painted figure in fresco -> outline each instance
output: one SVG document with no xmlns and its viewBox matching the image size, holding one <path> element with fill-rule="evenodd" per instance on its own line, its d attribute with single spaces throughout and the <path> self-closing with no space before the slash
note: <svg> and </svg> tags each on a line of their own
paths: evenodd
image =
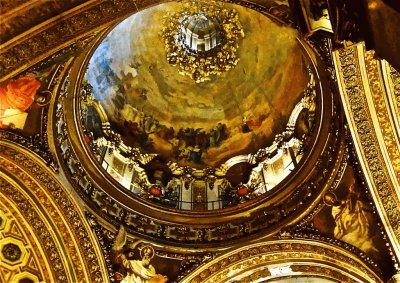
<svg viewBox="0 0 400 283">
<path fill-rule="evenodd" d="M 345 200 L 338 200 L 335 194 L 331 193 L 327 193 L 324 198 L 325 203 L 332 206 L 332 215 L 335 221 L 336 225 L 334 229 L 334 237 L 338 239 L 353 245 L 366 253 L 376 254 L 378 251 L 374 245 L 374 240 L 377 234 L 373 224 L 374 223 L 373 212 L 369 206 L 361 199 L 361 194 L 359 190 L 357 190 L 355 184 L 353 183 L 349 186 L 349 191 Z"/>
<path fill-rule="evenodd" d="M 134 242 L 126 245 L 127 235 L 124 227 L 121 225 L 112 248 L 113 259 L 115 264 L 119 265 L 120 269 L 116 273 L 116 279 L 123 283 L 164 283 L 168 281 L 168 277 L 156 273 L 155 268 L 149 263 L 155 254 L 154 249 L 150 246 L 144 246 L 140 251 L 141 260 L 136 260 L 132 259 L 135 248 L 141 243 L 140 239 Z"/>
<path fill-rule="evenodd" d="M 242 131 L 243 133 L 247 133 L 251 131 L 251 130 L 248 124 L 249 120 L 248 117 L 244 116 L 242 118 Z"/>
<path fill-rule="evenodd" d="M 19 128 L 23 129 L 21 128 L 24 126 L 27 114 L 23 113 L 31 106 L 34 101 L 34 97 L 37 91 L 40 87 L 40 82 L 33 77 L 29 76 L 22 76 L 15 80 L 9 80 L 4 82 L 0 84 L 0 128 L 6 128 L 12 126 Z"/>
</svg>

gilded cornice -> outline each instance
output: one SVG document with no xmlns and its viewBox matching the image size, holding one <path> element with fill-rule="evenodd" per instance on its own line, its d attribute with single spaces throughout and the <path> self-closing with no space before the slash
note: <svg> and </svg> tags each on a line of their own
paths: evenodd
<svg viewBox="0 0 400 283">
<path fill-rule="evenodd" d="M 14 38 L 20 34 L 27 31 L 32 27 L 45 21 L 50 18 L 58 15 L 72 8 L 81 4 L 87 0 L 54 1 L 40 0 L 31 0 L 27 1 L 15 0 L 6 0 L 1 3 L 2 16 L 0 19 L 0 29 L 3 31 L 0 35 L 0 44 L 5 43 L 5 42 Z"/>
<path fill-rule="evenodd" d="M 399 157 L 398 137 L 392 127 L 394 123 L 388 113 L 392 113 L 387 107 L 387 97 L 382 84 L 379 62 L 373 58 L 371 53 L 365 53 L 363 43 L 344 49 L 338 50 L 333 53 L 340 92 L 345 112 L 358 157 L 369 188 L 393 248 L 393 252 L 397 259 L 400 260 L 400 212 L 398 167 Z"/>
<path fill-rule="evenodd" d="M 355 255 L 345 250 L 326 243 L 321 243 L 300 239 L 292 239 L 288 240 L 273 240 L 263 243 L 258 243 L 242 247 L 226 253 L 203 265 L 182 280 L 182 282 L 204 283 L 207 282 L 226 282 L 230 280 L 234 280 L 244 274 L 258 274 L 266 280 L 274 278 L 274 274 L 270 271 L 272 265 L 285 265 L 286 272 L 285 276 L 290 276 L 299 275 L 298 271 L 304 276 L 318 276 L 340 282 L 382 282 L 379 276 L 375 273 L 363 262 Z M 253 280 L 260 278 L 249 278 Z"/>
<path fill-rule="evenodd" d="M 108 282 L 104 260 L 82 212 L 66 190 L 59 182 L 54 174 L 42 164 L 40 159 L 23 149 L 4 141 L 0 141 L 0 165 L 2 169 L 0 181 L 0 191 L 7 201 L 12 204 L 31 226 L 30 228 L 39 240 L 50 264 L 56 282 Z"/>
<path fill-rule="evenodd" d="M 0 78 L 7 79 L 74 42 L 83 37 L 98 30 L 104 29 L 104 24 L 138 10 L 134 1 L 123 0 L 97 1 L 93 1 L 88 1 L 83 5 L 67 11 L 58 17 L 54 17 L 32 28 L 13 39 L 0 45 Z"/>
<path fill-rule="evenodd" d="M 14 33 L 19 35 L 0 44 L 0 79 L 4 80 L 12 77 L 56 52 L 85 37 L 102 30 L 112 25 L 133 13 L 151 6 L 168 1 L 158 0 L 104 0 L 74 1 L 71 0 L 67 1 L 53 1 L 58 3 L 59 14 L 50 18 L 50 14 L 41 20 L 35 19 L 25 24 Z M 230 2 L 254 9 L 262 13 L 267 13 L 279 22 L 284 22 L 291 25 L 288 6 L 280 5 L 272 1 L 265 1 L 261 5 L 242 0 L 231 0 Z M 39 6 L 34 8 L 39 9 L 49 10 L 47 5 Z"/>
</svg>

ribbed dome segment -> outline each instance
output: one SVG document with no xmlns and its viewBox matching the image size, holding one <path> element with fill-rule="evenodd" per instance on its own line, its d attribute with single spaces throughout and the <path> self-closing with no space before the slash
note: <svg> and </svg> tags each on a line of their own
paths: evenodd
<svg viewBox="0 0 400 283">
<path fill-rule="evenodd" d="M 224 34 L 223 30 L 219 23 L 216 19 L 203 14 L 196 14 L 194 15 L 186 16 L 182 21 L 180 25 L 179 35 L 179 39 L 182 44 L 190 51 L 196 53 L 200 53 L 209 51 L 219 45 L 223 42 Z"/>
</svg>

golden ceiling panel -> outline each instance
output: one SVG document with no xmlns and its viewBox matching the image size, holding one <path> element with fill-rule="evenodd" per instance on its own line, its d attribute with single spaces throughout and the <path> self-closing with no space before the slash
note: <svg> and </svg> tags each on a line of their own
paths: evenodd
<svg viewBox="0 0 400 283">
<path fill-rule="evenodd" d="M 28 231 L 37 239 L 38 250 L 44 254 L 48 263 L 47 270 L 51 273 L 49 281 L 62 282 L 106 282 L 102 258 L 82 214 L 75 203 L 49 170 L 42 166 L 40 160 L 27 152 L 14 146 L 2 142 L 0 146 L 1 182 L 0 190 L 4 201 L 10 203 L 6 206 L 16 209 L 16 214 L 25 219 Z"/>
<path fill-rule="evenodd" d="M 41 245 L 45 247 L 44 249 L 47 255 L 47 261 L 52 262 L 50 270 L 54 279 L 61 282 L 67 282 L 76 278 L 75 275 L 72 275 L 70 270 L 67 270 L 67 266 L 66 259 L 62 257 L 60 244 L 56 244 L 54 237 L 51 232 L 53 230 L 45 227 L 50 224 L 43 221 L 37 211 L 33 208 L 34 204 L 29 202 L 25 197 L 18 189 L 18 185 L 8 180 L 5 177 L 0 179 L 2 192 L 8 199 L 18 203 L 21 206 L 30 207 L 28 216 L 23 216 L 32 224 L 34 229 L 36 229 L 35 234 L 38 235 L 41 241 Z M 8 164 L 6 164 L 4 160 L 1 159 L 2 167 L 6 169 L 14 169 Z"/>
<path fill-rule="evenodd" d="M 35 282 L 42 281 L 54 281 L 52 274 L 48 272 L 50 265 L 45 256 L 44 251 L 40 248 L 40 244 L 35 236 L 30 230 L 27 221 L 16 211 L 14 206 L 6 199 L 0 196 L 0 278 L 1 282 L 16 282 L 20 279 L 27 278 Z"/>
<path fill-rule="evenodd" d="M 389 115 L 392 111 L 389 101 L 382 78 L 382 72 L 379 61 L 373 58 L 371 52 L 366 52 L 363 43 L 348 48 L 339 50 L 334 52 L 334 57 L 341 96 L 347 118 L 350 125 L 350 130 L 355 143 L 357 153 L 361 161 L 361 165 L 373 198 L 378 207 L 379 214 L 384 224 L 392 244 L 398 262 L 400 258 L 400 208 L 399 163 L 399 137 L 395 125 L 396 118 Z"/>
</svg>

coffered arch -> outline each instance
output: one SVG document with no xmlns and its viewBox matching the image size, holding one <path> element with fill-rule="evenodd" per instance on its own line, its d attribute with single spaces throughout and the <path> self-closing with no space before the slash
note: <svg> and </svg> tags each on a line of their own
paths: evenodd
<svg viewBox="0 0 400 283">
<path fill-rule="evenodd" d="M 35 282 L 106 282 L 107 273 L 104 269 L 105 264 L 93 235 L 84 219 L 83 213 L 68 193 L 68 189 L 61 185 L 50 170 L 43 165 L 41 160 L 35 155 L 20 147 L 1 141 L 0 146 L 0 163 L 2 169 L 0 173 L 0 191 L 1 235 L 0 246 L 2 254 L 2 272 L 0 276 L 7 282 L 17 282 L 25 278 Z"/>
</svg>

